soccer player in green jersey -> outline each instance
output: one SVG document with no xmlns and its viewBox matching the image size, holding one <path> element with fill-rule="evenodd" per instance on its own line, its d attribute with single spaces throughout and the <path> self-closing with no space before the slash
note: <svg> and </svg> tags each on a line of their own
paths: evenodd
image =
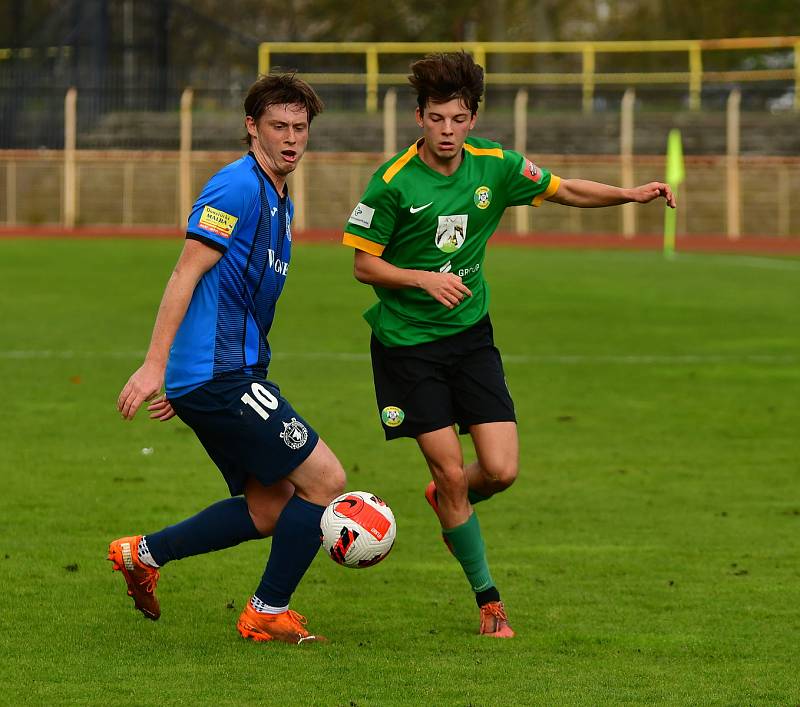
<svg viewBox="0 0 800 707">
<path fill-rule="evenodd" d="M 377 401 L 386 438 L 415 437 L 433 477 L 424 494 L 439 518 L 444 539 L 465 572 L 480 608 L 480 633 L 500 638 L 515 636 L 488 567 L 483 540 L 474 505 L 511 486 L 518 474 L 518 439 L 515 414 L 488 313 L 489 291 L 482 272 L 485 249 L 507 206 L 540 205 L 545 200 L 576 207 L 604 207 L 630 202 L 647 203 L 662 196 L 671 208 L 676 205 L 668 184 L 655 182 L 629 189 L 579 179 L 562 179 L 523 156 L 488 140 L 471 137 L 484 87 L 483 70 L 466 52 L 431 54 L 411 65 L 410 82 L 417 92 L 416 120 L 423 137 L 377 169 L 346 225 L 343 243 L 355 249 L 354 277 L 373 286 L 379 301 L 364 314 L 372 329 L 371 350 Z M 465 466 L 455 425 L 461 434 L 471 434 L 478 460 Z"/>
</svg>

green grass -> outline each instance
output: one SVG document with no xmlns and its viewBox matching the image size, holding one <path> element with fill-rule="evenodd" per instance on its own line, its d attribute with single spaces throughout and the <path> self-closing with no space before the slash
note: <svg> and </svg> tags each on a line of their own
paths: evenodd
<svg viewBox="0 0 800 707">
<path fill-rule="evenodd" d="M 177 242 L 0 241 L 0 361 L 4 398 L 0 413 L 0 702 L 8 704 L 184 705 L 401 705 L 798 704 L 800 651 L 800 261 L 685 255 L 668 264 L 655 254 L 490 249 L 486 271 L 493 290 L 493 319 L 519 418 L 522 475 L 513 489 L 479 508 L 492 568 L 519 636 L 510 642 L 477 638 L 477 613 L 461 572 L 445 550 L 421 493 L 428 473 L 412 441 L 383 443 L 366 355 L 369 331 L 359 316 L 373 295 L 352 279 L 349 250 L 332 246 L 298 246 L 271 342 L 276 353 L 271 376 L 338 454 L 349 474 L 349 488 L 375 491 L 389 501 L 398 519 L 398 541 L 388 561 L 360 573 L 339 568 L 320 553 L 292 603 L 331 644 L 301 647 L 245 643 L 233 628 L 239 611 L 260 577 L 269 543 L 256 543 L 167 566 L 159 588 L 164 616 L 155 624 L 139 617 L 105 558 L 107 541 L 122 534 L 157 530 L 226 495 L 224 483 L 183 423 L 121 422 L 113 407 L 119 390 L 141 358 L 164 283 L 180 246 Z"/>
</svg>

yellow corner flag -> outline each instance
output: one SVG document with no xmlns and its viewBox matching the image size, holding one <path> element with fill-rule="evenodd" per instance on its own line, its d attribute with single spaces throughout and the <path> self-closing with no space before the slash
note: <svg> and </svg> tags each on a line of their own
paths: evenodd
<svg viewBox="0 0 800 707">
<path fill-rule="evenodd" d="M 677 200 L 679 187 L 685 178 L 685 171 L 681 135 L 679 129 L 671 129 L 668 136 L 666 163 L 666 173 L 665 178 Z M 676 237 L 676 210 L 666 207 L 664 225 L 664 255 L 669 258 L 674 257 Z"/>
</svg>

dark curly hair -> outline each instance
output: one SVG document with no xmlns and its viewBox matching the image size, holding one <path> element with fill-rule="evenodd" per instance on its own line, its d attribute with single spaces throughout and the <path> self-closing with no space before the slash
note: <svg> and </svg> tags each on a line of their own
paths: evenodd
<svg viewBox="0 0 800 707">
<path fill-rule="evenodd" d="M 303 105 L 307 111 L 309 124 L 317 114 L 322 113 L 324 103 L 309 84 L 296 76 L 296 71 L 286 73 L 262 75 L 249 89 L 244 101 L 245 116 L 251 116 L 255 122 L 260 118 L 269 106 L 276 105 Z M 251 145 L 252 137 L 248 134 L 245 138 L 246 144 Z"/>
<path fill-rule="evenodd" d="M 477 112 L 484 90 L 484 68 L 475 63 L 472 56 L 463 51 L 458 52 L 432 53 L 411 64 L 411 75 L 407 78 L 417 92 L 417 103 L 422 114 L 429 100 L 438 103 L 443 103 L 456 98 L 460 99 L 473 115 Z"/>
</svg>

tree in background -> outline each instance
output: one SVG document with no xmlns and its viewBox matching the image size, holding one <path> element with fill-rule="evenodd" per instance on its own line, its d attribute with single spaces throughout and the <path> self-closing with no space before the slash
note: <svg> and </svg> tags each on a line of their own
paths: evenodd
<svg viewBox="0 0 800 707">
<path fill-rule="evenodd" d="M 645 3 L 638 0 L 495 0 L 489 5 L 483 0 L 463 0 L 458 3 L 432 3 L 428 0 L 397 0 L 378 4 L 372 0 L 241 0 L 8 0 L 0 4 L 0 48 L 47 47 L 72 44 L 82 36 L 94 46 L 107 46 L 107 66 L 121 66 L 133 56 L 137 66 L 176 70 L 175 80 L 203 84 L 202 71 L 219 70 L 252 74 L 260 41 L 528 41 L 736 37 L 745 36 L 800 35 L 800 13 L 797 0 L 651 0 Z M 99 44 L 96 34 L 98 11 L 107 16 L 107 42 Z M 160 35 L 166 42 L 157 52 L 150 44 Z M 729 63 L 743 60 L 740 52 Z"/>
</svg>

